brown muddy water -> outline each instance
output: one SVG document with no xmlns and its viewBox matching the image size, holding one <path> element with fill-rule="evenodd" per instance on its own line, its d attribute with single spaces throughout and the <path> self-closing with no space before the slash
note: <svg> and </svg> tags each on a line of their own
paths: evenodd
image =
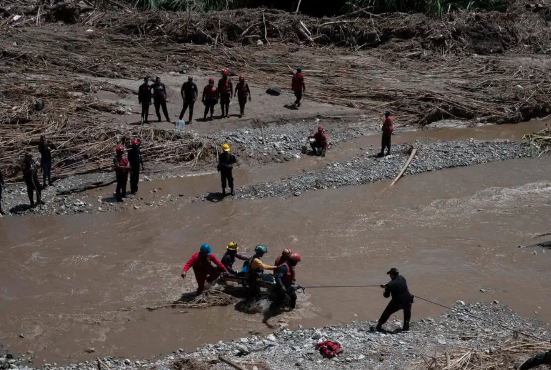
<svg viewBox="0 0 551 370">
<path fill-rule="evenodd" d="M 18 352 L 34 350 L 38 362 L 67 362 L 105 355 L 139 358 L 184 348 L 190 351 L 205 343 L 247 336 L 250 329 L 264 333 L 271 331 L 262 321 L 262 315 L 237 312 L 233 306 L 204 309 L 167 309 L 149 312 L 144 307 L 171 302 L 193 287 L 193 278 L 182 281 L 180 274 L 183 263 L 202 243 L 209 242 L 220 258 L 228 241 L 236 241 L 250 251 L 258 242 L 269 247 L 268 261 L 273 260 L 283 247 L 302 252 L 303 262 L 297 267 L 297 280 L 303 285 L 348 285 L 385 283 L 388 267 L 398 267 L 407 279 L 413 294 L 449 305 L 457 301 L 498 300 L 525 315 L 535 315 L 551 323 L 551 308 L 548 303 L 551 292 L 550 252 L 517 248 L 522 244 L 532 244 L 542 239 L 535 236 L 551 231 L 551 162 L 545 159 L 523 159 L 512 161 L 439 171 L 406 177 L 390 189 L 388 182 L 307 193 L 298 198 L 210 203 L 203 202 L 128 212 L 49 217 L 5 218 L 0 221 L 0 341 Z M 283 320 L 292 326 L 319 326 L 351 321 L 377 319 L 387 302 L 378 288 L 341 288 L 337 289 L 312 289 L 300 296 L 299 309 L 270 320 L 273 325 Z M 439 313 L 441 309 L 418 300 L 413 307 L 414 320 Z M 200 188 L 217 179 L 212 175 L 173 180 Z M 84 353 L 90 346 L 97 351 L 93 354 Z"/>
</svg>

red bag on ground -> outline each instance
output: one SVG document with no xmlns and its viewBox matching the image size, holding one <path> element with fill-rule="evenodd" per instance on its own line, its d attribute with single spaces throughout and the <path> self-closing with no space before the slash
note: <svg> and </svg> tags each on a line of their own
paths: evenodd
<svg viewBox="0 0 551 370">
<path fill-rule="evenodd" d="M 332 358 L 339 355 L 339 354 L 343 353 L 343 350 L 340 344 L 336 342 L 331 341 L 327 340 L 329 341 L 324 341 L 317 344 L 316 345 L 316 350 L 319 350 L 321 355 L 326 358 Z"/>
</svg>

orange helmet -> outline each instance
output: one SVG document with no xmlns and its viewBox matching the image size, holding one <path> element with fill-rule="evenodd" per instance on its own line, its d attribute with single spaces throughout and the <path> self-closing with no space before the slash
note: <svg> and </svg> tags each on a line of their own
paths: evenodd
<svg viewBox="0 0 551 370">
<path fill-rule="evenodd" d="M 222 74 L 226 76 L 229 75 L 229 71 L 227 69 L 223 69 L 222 72 Z"/>
<path fill-rule="evenodd" d="M 288 257 L 292 254 L 292 251 L 289 249 L 285 249 L 282 251 L 282 255 Z"/>
<path fill-rule="evenodd" d="M 209 83 L 214 83 L 215 82 L 213 77 L 210 77 L 209 79 Z"/>
<path fill-rule="evenodd" d="M 116 151 L 119 152 L 123 152 L 124 150 L 122 146 L 120 145 L 119 145 L 116 147 Z"/>
<path fill-rule="evenodd" d="M 131 143 L 131 145 L 135 146 L 133 145 L 138 145 L 138 141 L 136 140 L 132 140 Z"/>
</svg>

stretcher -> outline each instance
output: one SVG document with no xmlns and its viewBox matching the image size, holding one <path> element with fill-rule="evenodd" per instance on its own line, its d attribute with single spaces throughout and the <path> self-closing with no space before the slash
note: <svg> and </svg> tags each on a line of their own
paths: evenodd
<svg viewBox="0 0 551 370">
<path fill-rule="evenodd" d="M 226 274 L 221 276 L 219 280 L 223 282 L 223 281 L 230 282 L 234 282 L 239 284 L 243 286 L 248 286 L 248 278 L 245 273 L 241 272 L 236 274 Z M 270 274 L 264 274 L 260 277 L 257 277 L 257 281 L 258 285 L 262 288 L 270 289 L 274 287 L 276 283 L 274 275 Z"/>
</svg>

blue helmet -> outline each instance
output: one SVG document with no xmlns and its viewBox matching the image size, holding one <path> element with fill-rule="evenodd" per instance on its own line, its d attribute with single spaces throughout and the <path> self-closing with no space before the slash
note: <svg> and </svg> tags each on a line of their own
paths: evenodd
<svg viewBox="0 0 551 370">
<path fill-rule="evenodd" d="M 298 67 L 296 68 L 297 72 L 301 72 L 302 71 L 301 67 Z"/>
<path fill-rule="evenodd" d="M 386 112 L 385 110 L 385 116 L 387 116 L 391 115 L 391 113 L 388 109 Z"/>
<path fill-rule="evenodd" d="M 206 244 L 203 244 L 200 248 L 200 252 L 205 254 L 210 255 L 212 252 L 210 245 Z"/>
</svg>

